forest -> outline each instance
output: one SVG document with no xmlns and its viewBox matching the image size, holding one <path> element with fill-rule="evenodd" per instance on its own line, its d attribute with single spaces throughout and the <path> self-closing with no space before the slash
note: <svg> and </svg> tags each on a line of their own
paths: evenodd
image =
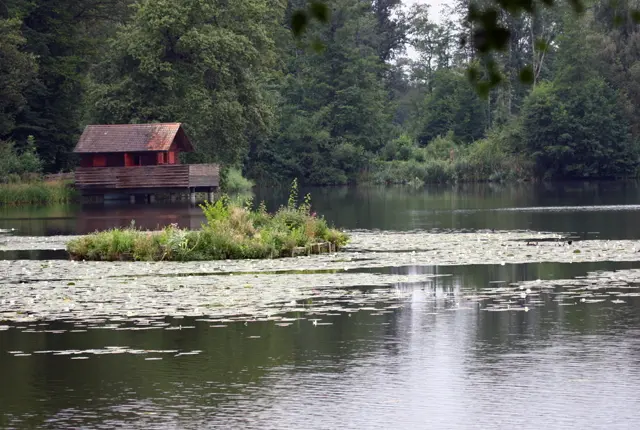
<svg viewBox="0 0 640 430">
<path fill-rule="evenodd" d="M 287 182 L 295 178 L 306 184 L 331 185 L 354 183 L 411 183 L 471 181 L 509 181 L 543 179 L 636 178 L 640 167 L 640 30 L 636 21 L 640 0 L 587 0 L 581 14 L 576 14 L 569 1 L 536 8 L 536 13 L 513 13 L 502 9 L 496 19 L 507 29 L 505 48 L 486 53 L 468 42 L 474 29 L 467 18 L 471 0 L 455 0 L 437 18 L 427 4 L 407 5 L 400 0 L 324 0 L 330 12 L 325 23 L 311 20 L 299 38 L 291 32 L 292 15 L 308 6 L 307 0 L 0 0 L 0 175 L 4 178 L 73 170 L 76 162 L 71 151 L 86 124 L 182 122 L 196 149 L 189 162 L 218 162 L 241 170 L 245 176 L 263 184 Z M 495 85 L 483 92 L 473 82 L 474 75 L 495 78 Z M 480 10 L 494 1 L 476 0 L 472 4 Z"/>
</svg>

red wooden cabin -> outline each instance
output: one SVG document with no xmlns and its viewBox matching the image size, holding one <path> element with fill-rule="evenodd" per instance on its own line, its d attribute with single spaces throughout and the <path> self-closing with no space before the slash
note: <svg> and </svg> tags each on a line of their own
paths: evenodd
<svg viewBox="0 0 640 430">
<path fill-rule="evenodd" d="M 76 186 L 85 194 L 104 194 L 126 189 L 132 194 L 157 192 L 159 188 L 171 192 L 187 189 L 191 193 L 198 191 L 212 192 L 219 187 L 219 166 L 212 164 L 180 165 L 179 152 L 193 152 L 193 147 L 180 123 L 159 123 L 154 124 L 87 125 L 74 150 L 80 157 L 80 166 L 75 173 Z"/>
<path fill-rule="evenodd" d="M 90 125 L 86 127 L 74 151 L 81 156 L 80 167 L 126 167 L 171 164 L 179 164 L 178 152 L 192 152 L 193 148 L 180 123 L 171 123 L 167 124 L 135 124 L 113 125 Z"/>
</svg>

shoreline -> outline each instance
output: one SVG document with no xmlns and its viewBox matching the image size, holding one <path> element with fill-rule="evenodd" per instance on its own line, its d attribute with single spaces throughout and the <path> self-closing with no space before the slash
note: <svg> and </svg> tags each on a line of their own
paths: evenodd
<svg viewBox="0 0 640 430">
<path fill-rule="evenodd" d="M 514 264 L 556 262 L 565 263 L 620 261 L 640 261 L 640 240 L 574 240 L 570 246 L 563 239 L 563 234 L 528 231 L 431 232 L 419 231 L 409 232 L 346 230 L 350 238 L 349 243 L 337 252 L 313 255 L 267 259 L 235 259 L 187 261 L 129 261 L 125 262 L 109 261 L 75 262 L 63 260 L 51 260 L 64 263 L 93 264 L 100 268 L 111 265 L 128 264 L 135 266 L 155 265 L 168 273 L 174 273 L 173 267 L 179 267 L 197 273 L 200 267 L 210 267 L 209 272 L 221 272 L 291 270 L 294 265 L 294 270 L 339 269 L 354 269 L 419 265 L 429 265 Z M 67 241 L 85 236 L 0 236 L 0 251 L 28 251 L 65 250 Z M 45 260 L 0 260 L 0 266 L 5 262 L 17 261 L 38 263 Z M 8 237 L 13 238 L 9 242 L 2 239 Z"/>
</svg>

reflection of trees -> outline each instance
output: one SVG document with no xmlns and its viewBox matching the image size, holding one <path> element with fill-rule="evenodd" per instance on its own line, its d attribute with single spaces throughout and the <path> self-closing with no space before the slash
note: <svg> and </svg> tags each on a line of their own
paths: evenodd
<svg viewBox="0 0 640 430">
<path fill-rule="evenodd" d="M 16 250 L 14 251 L 0 251 L 0 260 L 65 260 L 69 258 L 68 253 L 64 250 Z"/>
<path fill-rule="evenodd" d="M 188 395 L 192 403 L 213 406 L 232 400 L 227 395 L 241 393 L 250 384 L 260 384 L 263 377 L 279 366 L 293 366 L 300 371 L 340 372 L 357 363 L 357 357 L 375 353 L 385 346 L 384 339 L 397 337 L 395 315 L 371 316 L 367 311 L 336 317 L 317 316 L 334 325 L 313 327 L 310 321 L 298 321 L 288 327 L 276 327 L 273 322 L 234 323 L 225 328 L 208 328 L 211 323 L 197 322 L 187 318 L 173 323 L 198 327 L 176 331 L 154 330 L 134 331 L 90 330 L 86 333 L 25 333 L 14 328 L 0 334 L 0 377 L 4 389 L 0 391 L 0 404 L 3 408 L 2 413 L 17 416 L 37 415 L 28 421 L 29 426 L 40 425 L 43 419 L 65 408 L 87 411 L 110 407 L 119 402 Z M 81 350 L 118 345 L 135 349 L 164 350 L 179 349 L 185 351 L 202 350 L 201 355 L 176 357 L 171 354 L 150 354 L 143 356 L 127 354 L 90 356 L 88 361 L 71 360 L 69 356 L 35 355 L 28 357 L 15 357 L 5 352 L 17 350 L 28 352 L 40 350 Z M 144 362 L 144 356 L 163 356 L 163 361 Z M 210 387 L 225 387 L 219 395 L 211 396 Z M 384 353 L 397 354 L 397 347 L 389 344 Z M 96 397 L 107 399 L 108 405 L 96 401 Z"/>
<path fill-rule="evenodd" d="M 22 208 L 11 208 L 0 213 L 0 228 L 15 228 L 20 235 L 58 235 L 81 234 L 118 227 L 128 227 L 134 219 L 136 227 L 151 230 L 161 228 L 175 222 L 182 227 L 198 229 L 204 220 L 200 208 L 186 204 L 164 205 L 159 204 L 147 205 L 121 204 L 108 204 L 68 206 L 37 208 L 26 207 Z"/>
<path fill-rule="evenodd" d="M 85 206 L 77 215 L 77 233 L 85 233 L 117 227 L 129 227 L 134 220 L 136 227 L 146 230 L 157 230 L 173 223 L 185 228 L 198 229 L 205 220 L 199 207 L 187 204 L 179 205 L 127 205 L 91 206 Z"/>
<path fill-rule="evenodd" d="M 301 194 L 311 192 L 314 209 L 342 228 L 374 228 L 400 230 L 441 228 L 500 229 L 528 229 L 546 231 L 587 233 L 596 230 L 605 238 L 628 238 L 640 235 L 635 226 L 636 211 L 616 212 L 616 223 L 609 222 L 610 212 L 586 211 L 551 212 L 542 210 L 534 211 L 496 210 L 495 209 L 535 207 L 634 204 L 639 203 L 640 189 L 637 182 L 578 182 L 558 184 L 475 184 L 431 185 L 418 189 L 410 187 L 349 187 L 309 188 L 301 190 Z M 259 190 L 256 200 L 265 200 L 271 210 L 286 202 L 289 191 L 283 188 L 275 191 Z"/>
<path fill-rule="evenodd" d="M 584 235 L 594 231 L 600 232 L 600 237 L 615 239 L 640 237 L 640 232 L 636 227 L 637 211 L 616 211 L 616 223 L 610 222 L 611 211 L 551 211 L 503 210 L 512 208 L 563 206 L 638 204 L 640 200 L 640 186 L 638 182 L 579 182 L 558 184 L 474 184 L 432 185 L 418 189 L 410 187 L 342 187 L 304 188 L 300 190 L 300 196 L 311 192 L 313 209 L 339 227 L 351 228 L 403 230 L 440 228 L 445 229 L 528 229 L 541 231 L 574 232 Z M 141 228 L 153 229 L 175 222 L 184 227 L 198 228 L 203 220 L 198 208 L 185 205 L 106 205 L 67 206 L 50 208 L 5 208 L 0 211 L 0 227 L 18 228 L 21 234 L 61 234 L 80 233 L 120 226 L 128 226 L 133 218 Z M 270 211 L 286 203 L 289 193 L 288 187 L 257 189 L 254 202 L 265 201 Z"/>
<path fill-rule="evenodd" d="M 46 206 L 42 207 L 28 206 L 20 206 L 18 207 L 0 207 L 0 228 L 12 228 L 16 229 L 16 233 L 22 235 L 61 235 L 72 234 L 75 230 L 75 221 L 74 217 L 78 210 L 77 206 Z"/>
</svg>

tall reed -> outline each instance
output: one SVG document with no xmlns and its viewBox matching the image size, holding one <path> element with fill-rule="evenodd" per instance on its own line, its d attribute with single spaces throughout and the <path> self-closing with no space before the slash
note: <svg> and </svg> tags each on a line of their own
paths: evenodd
<svg viewBox="0 0 640 430">
<path fill-rule="evenodd" d="M 54 181 L 52 182 L 38 181 L 32 182 L 21 182 L 4 184 L 0 184 L 0 205 L 42 205 L 68 203 L 77 198 L 77 194 L 71 183 L 67 181 Z"/>
</svg>

